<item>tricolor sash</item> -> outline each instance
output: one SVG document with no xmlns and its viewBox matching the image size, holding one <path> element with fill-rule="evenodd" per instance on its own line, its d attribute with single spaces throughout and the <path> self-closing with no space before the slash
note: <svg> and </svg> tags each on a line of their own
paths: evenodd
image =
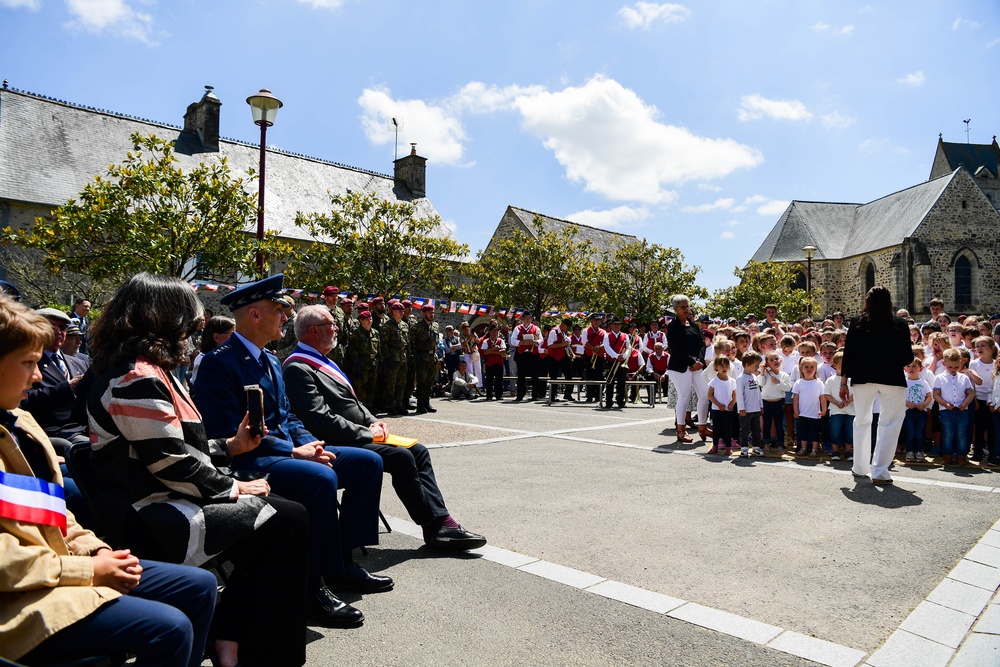
<svg viewBox="0 0 1000 667">
<path fill-rule="evenodd" d="M 28 523 L 56 526 L 65 536 L 67 528 L 66 506 L 63 487 L 32 476 L 0 472 L 0 517 Z"/>
<path fill-rule="evenodd" d="M 297 346 L 293 352 L 287 357 L 283 363 L 283 367 L 293 361 L 301 361 L 345 384 L 350 390 L 352 394 L 356 396 L 354 389 L 348 377 L 337 364 L 326 357 L 314 353 L 299 346 Z"/>
</svg>

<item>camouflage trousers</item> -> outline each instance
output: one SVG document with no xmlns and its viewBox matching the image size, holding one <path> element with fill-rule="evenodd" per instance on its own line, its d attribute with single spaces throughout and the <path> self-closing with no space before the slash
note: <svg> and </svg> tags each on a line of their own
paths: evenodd
<svg viewBox="0 0 1000 667">
<path fill-rule="evenodd" d="M 438 376 L 437 363 L 436 357 L 432 355 L 428 355 L 429 361 L 422 360 L 414 363 L 414 374 L 416 386 L 415 395 L 418 400 L 431 397 L 434 384 Z"/>
<path fill-rule="evenodd" d="M 397 363 L 384 362 L 381 372 L 380 381 L 382 393 L 382 405 L 387 409 L 398 407 L 405 407 L 405 390 L 407 374 L 407 365 L 405 361 Z"/>
</svg>

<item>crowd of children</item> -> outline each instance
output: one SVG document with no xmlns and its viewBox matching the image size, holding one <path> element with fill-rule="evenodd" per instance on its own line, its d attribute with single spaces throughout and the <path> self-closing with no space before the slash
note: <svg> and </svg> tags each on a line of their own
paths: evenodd
<svg viewBox="0 0 1000 667">
<path fill-rule="evenodd" d="M 710 361 L 703 372 L 708 385 L 712 430 L 711 454 L 731 455 L 738 446 L 741 457 L 784 455 L 787 447 L 797 456 L 816 458 L 827 455 L 834 461 L 853 461 L 854 402 L 850 392 L 845 401 L 840 397 L 841 370 L 846 334 L 841 321 L 827 320 L 815 327 L 807 321 L 781 330 L 780 325 L 761 330 L 723 326 L 714 330 L 706 356 Z M 921 326 L 910 325 L 914 360 L 899 372 L 907 377 L 906 414 L 897 453 L 905 462 L 965 466 L 969 461 L 1000 467 L 1000 350 L 991 334 L 990 322 L 970 317 L 959 323 L 933 321 Z M 875 400 L 872 441 L 877 429 L 879 406 Z"/>
</svg>

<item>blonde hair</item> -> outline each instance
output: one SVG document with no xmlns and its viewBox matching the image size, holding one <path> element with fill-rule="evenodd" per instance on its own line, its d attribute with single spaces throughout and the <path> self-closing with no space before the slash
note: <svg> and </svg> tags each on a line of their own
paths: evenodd
<svg viewBox="0 0 1000 667">
<path fill-rule="evenodd" d="M 943 352 L 942 357 L 944 361 L 959 362 L 960 364 L 962 357 L 961 352 L 955 348 L 949 348 Z"/>
<path fill-rule="evenodd" d="M 27 347 L 44 350 L 51 345 L 54 337 L 52 325 L 45 317 L 36 313 L 5 295 L 0 294 L 0 358 L 10 353 Z"/>
</svg>

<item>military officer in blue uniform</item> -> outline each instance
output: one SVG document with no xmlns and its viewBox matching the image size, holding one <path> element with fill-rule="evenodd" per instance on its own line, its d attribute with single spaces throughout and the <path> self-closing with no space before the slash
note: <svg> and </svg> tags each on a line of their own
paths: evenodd
<svg viewBox="0 0 1000 667">
<path fill-rule="evenodd" d="M 248 410 L 245 386 L 258 385 L 263 391 L 265 424 L 268 432 L 257 449 L 234 458 L 229 465 L 235 471 L 266 473 L 273 492 L 304 505 L 308 511 L 310 528 L 309 545 L 310 617 L 315 623 L 336 627 L 352 627 L 363 623 L 363 614 L 335 597 L 331 591 L 377 592 L 392 589 L 392 578 L 371 575 L 352 561 L 352 549 L 378 543 L 378 512 L 383 470 L 381 458 L 373 452 L 359 448 L 327 446 L 307 431 L 290 409 L 278 360 L 271 352 L 262 350 L 267 343 L 280 338 L 287 318 L 280 295 L 283 278 L 282 273 L 235 290 L 220 300 L 230 308 L 236 321 L 236 330 L 229 340 L 203 358 L 193 393 L 209 438 L 218 438 L 234 431 Z M 337 488 L 344 489 L 343 501 L 338 514 Z"/>
</svg>

